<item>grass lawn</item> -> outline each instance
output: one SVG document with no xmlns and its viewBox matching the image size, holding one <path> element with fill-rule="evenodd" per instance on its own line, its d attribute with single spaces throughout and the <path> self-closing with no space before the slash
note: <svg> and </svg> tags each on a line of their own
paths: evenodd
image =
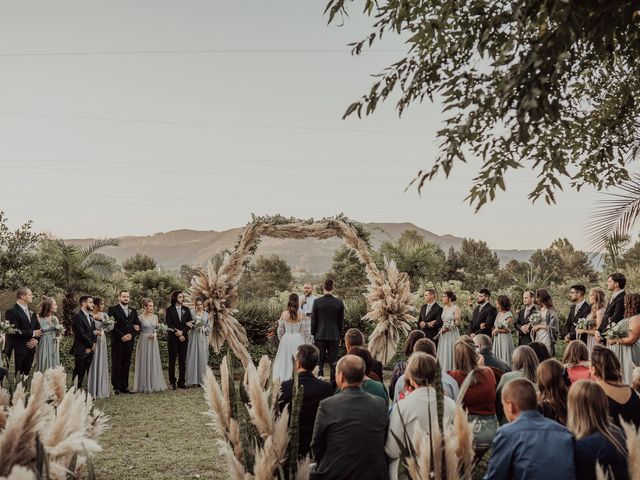
<svg viewBox="0 0 640 480">
<path fill-rule="evenodd" d="M 226 462 L 215 442 L 217 437 L 210 418 L 202 414 L 207 410 L 201 388 L 146 394 L 120 395 L 95 402 L 110 418 L 110 429 L 105 432 L 99 441 L 104 450 L 94 458 L 97 479 L 227 479 Z"/>
</svg>

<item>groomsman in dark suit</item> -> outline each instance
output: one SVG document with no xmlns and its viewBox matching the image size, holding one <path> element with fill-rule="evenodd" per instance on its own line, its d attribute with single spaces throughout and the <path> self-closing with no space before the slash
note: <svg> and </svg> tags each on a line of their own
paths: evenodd
<svg viewBox="0 0 640 480">
<path fill-rule="evenodd" d="M 114 394 L 125 393 L 132 393 L 128 387 L 129 373 L 134 342 L 134 338 L 137 336 L 140 329 L 140 321 L 136 310 L 128 305 L 130 299 L 128 291 L 124 290 L 119 293 L 117 305 L 109 307 L 107 316 L 115 318 L 115 323 L 112 333 L 112 341 L 111 345 L 112 357 L 112 370 L 111 375 Z"/>
<path fill-rule="evenodd" d="M 304 457 L 309 453 L 314 424 L 319 404 L 324 399 L 332 396 L 334 390 L 331 383 L 316 378 L 313 372 L 318 363 L 319 357 L 319 351 L 314 345 L 302 344 L 298 349 L 296 355 L 296 366 L 299 378 L 299 385 L 303 387 L 303 395 L 299 421 L 299 443 L 298 454 L 300 458 Z M 293 379 L 282 382 L 279 400 L 279 408 L 281 412 L 292 401 L 293 393 Z"/>
<path fill-rule="evenodd" d="M 484 288 L 479 290 L 477 297 L 477 307 L 474 309 L 470 325 L 470 332 L 472 336 L 479 334 L 485 334 L 491 338 L 491 333 L 493 329 L 497 314 L 497 310 L 495 306 L 491 304 L 490 300 L 491 296 L 491 292 L 488 289 Z"/>
<path fill-rule="evenodd" d="M 180 291 L 175 291 L 171 293 L 171 305 L 166 309 L 165 316 L 167 325 L 174 330 L 167 333 L 167 338 L 169 354 L 169 363 L 168 367 L 169 373 L 170 388 L 174 390 L 177 388 L 185 389 L 186 358 L 188 341 L 188 327 L 187 323 L 192 321 L 190 309 L 184 306 L 184 294 Z M 176 358 L 178 361 L 179 376 L 176 384 L 175 368 Z"/>
<path fill-rule="evenodd" d="M 72 381 L 77 378 L 77 384 L 78 388 L 82 388 L 84 376 L 89 371 L 96 345 L 97 333 L 95 322 L 91 314 L 93 310 L 93 297 L 85 295 L 80 297 L 79 301 L 80 305 L 80 310 L 76 313 L 72 319 L 72 327 L 74 339 L 71 351 L 75 359 L 75 364 L 72 376 Z"/>
<path fill-rule="evenodd" d="M 577 338 L 576 329 L 577 321 L 582 318 L 585 318 L 591 314 L 591 305 L 585 300 L 586 286 L 578 284 L 571 287 L 570 298 L 572 302 L 567 319 L 565 327 L 567 333 L 565 339 L 568 342 Z M 581 335 L 579 339 L 580 340 L 586 343 L 586 335 Z"/>
<path fill-rule="evenodd" d="M 437 336 L 443 324 L 442 318 L 442 308 L 436 301 L 436 293 L 434 289 L 429 288 L 424 291 L 424 303 L 420 311 L 418 325 L 420 329 L 422 329 L 426 337 L 432 340 L 437 344 Z"/>
<path fill-rule="evenodd" d="M 6 311 L 5 318 L 18 332 L 7 334 L 5 350 L 6 357 L 10 360 L 12 352 L 16 352 L 14 360 L 16 373 L 24 375 L 28 375 L 31 369 L 38 340 L 42 333 L 40 329 L 39 323 L 33 311 L 30 310 L 28 306 L 33 300 L 33 295 L 30 289 L 22 287 L 16 291 L 16 303 L 10 310 Z"/>
<path fill-rule="evenodd" d="M 598 329 L 601 335 L 603 334 L 608 327 L 610 323 L 616 323 L 624 318 L 624 305 L 626 278 L 622 273 L 612 273 L 607 280 L 607 289 L 613 293 L 606 308 L 600 328 Z"/>
<path fill-rule="evenodd" d="M 343 301 L 333 296 L 334 282 L 331 278 L 324 281 L 323 287 L 324 295 L 314 301 L 311 316 L 311 333 L 314 339 L 315 346 L 319 349 L 319 375 L 323 376 L 323 371 L 325 359 L 328 359 L 330 366 L 330 379 L 332 384 L 335 384 L 335 368 L 338 356 L 338 349 L 344 326 L 344 313 L 345 309 Z"/>
<path fill-rule="evenodd" d="M 519 341 L 519 345 L 529 345 L 532 341 L 528 320 L 529 316 L 537 310 L 535 304 L 535 293 L 532 291 L 525 291 L 523 294 L 523 308 L 518 313 L 514 326 L 518 333 Z"/>
</svg>

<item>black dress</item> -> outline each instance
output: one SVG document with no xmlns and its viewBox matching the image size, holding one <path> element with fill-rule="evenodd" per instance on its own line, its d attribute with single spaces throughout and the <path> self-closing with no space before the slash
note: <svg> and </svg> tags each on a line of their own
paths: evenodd
<svg viewBox="0 0 640 480">
<path fill-rule="evenodd" d="M 610 397 L 608 397 L 609 403 L 609 412 L 615 425 L 620 426 L 620 417 L 627 422 L 633 423 L 636 427 L 640 426 L 640 398 L 631 387 L 627 387 L 631 390 L 631 395 L 628 401 L 623 404 L 618 403 Z"/>
</svg>

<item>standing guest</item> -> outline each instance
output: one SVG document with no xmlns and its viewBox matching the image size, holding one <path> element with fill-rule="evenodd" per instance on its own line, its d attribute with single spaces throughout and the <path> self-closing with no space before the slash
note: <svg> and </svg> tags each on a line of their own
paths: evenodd
<svg viewBox="0 0 640 480">
<path fill-rule="evenodd" d="M 552 357 L 551 356 L 547 347 L 543 343 L 537 342 L 531 342 L 528 346 L 533 349 L 540 363 Z"/>
<path fill-rule="evenodd" d="M 501 360 L 509 366 L 514 349 L 513 338 L 511 334 L 511 327 L 514 323 L 511 311 L 511 300 L 505 295 L 497 296 L 496 305 L 498 312 L 492 333 L 493 339 L 493 346 L 492 351 L 494 356 Z"/>
<path fill-rule="evenodd" d="M 59 321 L 55 314 L 58 310 L 58 306 L 54 298 L 50 297 L 43 297 L 38 310 L 38 320 L 42 334 L 38 343 L 36 367 L 37 371 L 43 372 L 51 368 L 55 368 L 60 365 L 59 348 L 59 340 L 55 326 Z"/>
<path fill-rule="evenodd" d="M 620 419 L 633 423 L 636 427 L 640 426 L 640 399 L 633 389 L 628 385 L 623 382 L 620 363 L 615 355 L 611 350 L 599 345 L 595 345 L 592 353 L 590 370 L 591 376 L 597 384 L 601 386 L 607 395 L 609 403 L 609 413 L 616 425 L 621 426 Z"/>
<path fill-rule="evenodd" d="M 457 400 L 459 392 L 459 386 L 456 380 L 446 372 L 441 370 L 442 385 L 444 395 L 455 401 Z M 395 403 L 409 395 L 413 388 L 404 373 L 397 379 L 393 397 Z M 436 346 L 434 342 L 427 338 L 421 338 L 414 343 L 413 353 L 422 352 L 436 358 Z"/>
<path fill-rule="evenodd" d="M 534 325 L 531 330 L 534 337 L 535 341 L 542 343 L 546 346 L 549 352 L 550 356 L 554 356 L 555 352 L 555 343 L 558 337 L 559 331 L 559 320 L 550 295 L 546 289 L 539 289 L 536 293 L 537 301 L 540 307 L 539 312 L 542 318 L 542 323 L 538 325 Z"/>
<path fill-rule="evenodd" d="M 424 332 L 420 330 L 412 330 L 405 341 L 403 352 L 406 359 L 397 362 L 393 369 L 389 385 L 389 395 L 393 400 L 394 396 L 395 388 L 399 378 L 404 374 L 408 360 L 413 351 L 415 343 L 420 339 L 425 337 Z"/>
<path fill-rule="evenodd" d="M 437 345 L 438 341 L 437 336 L 442 326 L 442 308 L 436 301 L 436 291 L 432 288 L 427 288 L 424 293 L 424 302 L 419 313 L 418 324 L 425 334 L 426 338 L 433 340 Z"/>
<path fill-rule="evenodd" d="M 574 459 L 574 441 L 570 432 L 564 427 L 537 412 L 537 396 L 533 384 L 525 379 L 514 379 L 505 386 L 502 396 L 503 408 L 509 423 L 499 429 L 493 443 L 493 454 L 484 480 L 544 480 L 555 479 L 572 480 L 576 479 Z"/>
<path fill-rule="evenodd" d="M 280 341 L 275 359 L 273 363 L 272 376 L 274 380 L 279 379 L 282 381 L 292 378 L 293 372 L 293 366 L 291 360 L 297 351 L 299 346 L 306 343 L 310 343 L 311 339 L 309 330 L 304 328 L 304 316 L 299 308 L 299 299 L 297 294 L 291 293 L 288 300 L 287 310 L 283 311 L 278 322 L 277 334 Z"/>
<path fill-rule="evenodd" d="M 117 305 L 109 307 L 107 315 L 114 318 L 115 324 L 112 333 L 111 349 L 112 359 L 112 366 L 111 377 L 113 390 L 115 395 L 122 393 L 132 393 L 128 387 L 131 358 L 133 351 L 134 338 L 137 336 L 140 329 L 140 322 L 138 316 L 137 311 L 129 306 L 129 291 L 123 290 L 119 292 Z"/>
<path fill-rule="evenodd" d="M 361 388 L 365 373 L 365 365 L 362 359 L 354 355 L 346 355 L 337 362 L 336 373 L 336 384 L 343 392 L 320 402 L 315 422 L 311 446 L 316 466 L 311 472 L 310 479 L 349 479 L 360 478 L 370 480 L 386 480 L 388 476 L 384 450 L 389 419 L 385 402 L 379 397 L 367 394 Z"/>
<path fill-rule="evenodd" d="M 462 405 L 469 414 L 469 421 L 477 421 L 474 431 L 474 447 L 477 454 L 481 454 L 489 448 L 492 440 L 495 435 L 498 424 L 497 423 L 495 402 L 496 396 L 496 378 L 491 368 L 479 365 L 479 356 L 473 347 L 461 337 L 454 347 L 455 357 L 455 370 L 448 373 L 459 383 L 462 400 Z"/>
<path fill-rule="evenodd" d="M 629 294 L 624 297 L 625 313 L 625 318 L 618 323 L 618 327 L 623 329 L 626 333 L 625 338 L 615 338 L 607 339 L 607 343 L 609 347 L 616 355 L 621 365 L 623 379 L 626 384 L 632 384 L 632 375 L 634 366 L 640 364 L 640 344 L 637 342 L 640 337 L 640 294 Z"/>
<path fill-rule="evenodd" d="M 94 309 L 92 313 L 93 319 L 96 326 L 96 330 L 100 331 L 101 335 L 97 336 L 96 347 L 90 369 L 88 375 L 88 392 L 95 398 L 106 398 L 110 396 L 110 392 L 107 351 L 107 346 L 104 322 L 109 318 L 104 311 L 105 307 L 103 300 L 99 297 L 93 297 Z"/>
<path fill-rule="evenodd" d="M 402 451 L 409 447 L 403 440 L 407 438 L 412 439 L 417 432 L 427 437 L 431 443 L 431 433 L 430 428 L 438 419 L 436 391 L 433 386 L 436 370 L 436 358 L 418 351 L 409 359 L 406 374 L 413 388 L 412 394 L 407 398 L 398 402 L 391 414 L 385 449 L 386 454 L 392 461 L 389 467 L 390 480 L 398 479 L 398 468 Z M 456 406 L 454 401 L 444 396 L 443 401 L 443 425 L 448 425 L 453 421 Z"/>
<path fill-rule="evenodd" d="M 475 335 L 480 334 L 491 335 L 497 314 L 497 309 L 490 303 L 491 293 L 488 289 L 484 288 L 479 290 L 477 297 L 477 305 L 473 312 L 470 327 L 470 333 L 472 337 Z"/>
<path fill-rule="evenodd" d="M 306 282 L 303 287 L 303 295 L 300 299 L 300 308 L 306 320 L 311 320 L 313 305 L 317 297 L 313 295 L 313 287 L 312 283 Z"/>
<path fill-rule="evenodd" d="M 584 317 L 591 319 L 593 323 L 593 327 L 587 330 L 579 329 L 577 332 L 581 339 L 585 341 L 589 355 L 593 349 L 593 345 L 596 343 L 595 338 L 603 321 L 605 309 L 605 294 L 603 290 L 599 288 L 592 288 L 590 292 L 591 311 Z"/>
<path fill-rule="evenodd" d="M 183 305 L 184 301 L 184 295 L 182 291 L 176 290 L 171 293 L 170 300 L 170 305 L 166 310 L 165 315 L 166 323 L 171 330 L 167 333 L 167 339 L 169 358 L 168 367 L 170 387 L 173 391 L 177 388 L 186 389 L 186 358 L 188 342 L 188 327 L 187 323 L 192 321 L 190 310 Z M 175 365 L 178 360 L 179 377 L 176 384 Z"/>
<path fill-rule="evenodd" d="M 10 363 L 12 353 L 15 352 L 14 361 L 16 374 L 28 375 L 31 369 L 38 341 L 42 334 L 36 315 L 28 307 L 33 299 L 33 295 L 30 289 L 21 286 L 16 292 L 16 303 L 11 309 L 6 311 L 5 318 L 13 327 L 17 331 L 6 336 L 5 355 Z"/>
<path fill-rule="evenodd" d="M 438 359 L 442 370 L 447 371 L 454 369 L 454 355 L 453 351 L 455 343 L 460 336 L 459 331 L 459 327 L 461 323 L 461 309 L 455 304 L 456 296 L 450 289 L 442 294 L 443 309 L 441 314 L 443 325 L 439 333 L 438 352 Z"/>
<path fill-rule="evenodd" d="M 311 334 L 314 340 L 316 346 L 319 350 L 319 375 L 323 377 L 323 372 L 325 360 L 328 360 L 330 367 L 330 379 L 332 384 L 335 384 L 335 370 L 338 354 L 338 348 L 344 326 L 344 304 L 341 300 L 333 296 L 334 282 L 331 278 L 324 281 L 323 288 L 324 295 L 313 302 L 311 321 Z"/>
<path fill-rule="evenodd" d="M 543 362 L 538 366 L 536 375 L 539 394 L 538 395 L 538 410 L 542 415 L 555 421 L 563 425 L 567 424 L 567 397 L 568 391 L 564 376 L 564 368 L 562 364 L 555 359 L 550 359 Z"/>
<path fill-rule="evenodd" d="M 596 480 L 596 464 L 600 465 L 606 472 L 612 472 L 610 477 L 619 480 L 628 480 L 627 451 L 623 431 L 610 422 L 607 396 L 601 387 L 593 382 L 581 380 L 572 386 L 568 395 L 568 428 L 575 436 L 575 460 L 577 480 Z"/>
<path fill-rule="evenodd" d="M 500 424 L 504 424 L 507 420 L 502 407 L 502 391 L 507 383 L 512 380 L 518 378 L 523 378 L 529 380 L 535 387 L 537 383 L 536 373 L 539 363 L 538 358 L 532 348 L 526 345 L 521 345 L 515 349 L 512 357 L 513 371 L 505 373 L 500 380 L 496 392 L 496 413 Z"/>
<path fill-rule="evenodd" d="M 586 287 L 578 284 L 572 286 L 570 292 L 570 299 L 572 303 L 565 325 L 567 333 L 564 340 L 567 342 L 578 339 L 586 342 L 586 338 L 581 333 L 576 331 L 577 321 L 582 318 L 587 318 L 591 312 L 591 306 L 585 301 Z"/>
<path fill-rule="evenodd" d="M 74 356 L 75 364 L 72 376 L 72 383 L 75 379 L 78 388 L 82 388 L 85 373 L 88 373 L 90 367 L 92 362 L 97 336 L 102 333 L 97 331 L 91 312 L 93 311 L 93 300 L 91 296 L 84 295 L 79 298 L 80 310 L 72 317 L 72 324 L 74 339 L 71 352 Z"/>
<path fill-rule="evenodd" d="M 622 274 L 617 272 L 610 275 L 607 279 L 607 289 L 613 293 L 606 308 L 599 330 L 600 335 L 604 334 L 604 333 L 611 323 L 616 323 L 624 318 L 624 302 L 626 281 L 626 277 Z"/>
<path fill-rule="evenodd" d="M 571 383 L 572 384 L 579 380 L 591 380 L 589 369 L 590 365 L 589 360 L 589 352 L 585 344 L 581 341 L 577 340 L 572 340 L 566 348 L 563 358 L 563 362 L 568 376 Z"/>
<path fill-rule="evenodd" d="M 514 325 L 518 333 L 519 341 L 519 345 L 527 345 L 532 342 L 530 331 L 531 326 L 528 321 L 529 316 L 533 313 L 537 311 L 535 304 L 535 293 L 532 291 L 525 291 L 523 294 L 523 308 L 518 313 L 518 315 Z"/>
<path fill-rule="evenodd" d="M 355 328 L 349 328 L 345 334 L 344 339 L 345 350 L 348 352 L 352 347 L 361 347 L 365 348 L 365 338 L 363 333 L 359 330 Z M 383 366 L 381 362 L 374 358 L 370 371 L 370 378 L 377 381 L 382 382 L 383 374 Z"/>
<path fill-rule="evenodd" d="M 295 358 L 299 385 L 303 387 L 303 394 L 299 420 L 299 436 L 298 453 L 300 458 L 304 458 L 309 453 L 315 420 L 319 405 L 321 401 L 332 396 L 334 391 L 333 386 L 328 382 L 316 378 L 313 372 L 318 363 L 319 357 L 319 350 L 312 344 L 303 344 L 298 347 Z M 293 397 L 293 380 L 287 380 L 281 383 L 281 394 L 279 398 L 279 410 L 282 411 L 286 405 L 290 405 Z"/>
<path fill-rule="evenodd" d="M 134 383 L 133 388 L 134 392 L 149 393 L 154 392 L 165 391 L 167 388 L 163 373 L 158 340 L 156 330 L 159 323 L 158 317 L 154 312 L 154 305 L 152 300 L 145 297 L 142 301 L 142 306 L 143 312 L 139 317 L 141 328 L 140 337 L 138 341 L 136 349 Z"/>
<path fill-rule="evenodd" d="M 191 328 L 188 341 L 186 365 L 186 384 L 200 386 L 206 371 L 208 364 L 209 349 L 208 334 L 210 326 L 208 313 L 204 309 L 204 299 L 201 297 L 196 297 L 194 308 L 191 312 L 192 321 L 186 324 Z M 202 326 L 194 327 L 194 322 L 199 319 L 202 323 Z"/>
<path fill-rule="evenodd" d="M 497 369 L 501 372 L 500 376 L 505 373 L 511 371 L 510 363 L 512 358 L 509 358 L 508 363 L 495 355 L 493 351 L 492 339 L 488 336 L 480 333 L 473 338 L 473 343 L 478 353 L 483 359 L 483 364 L 488 367 Z"/>
<path fill-rule="evenodd" d="M 389 401 L 388 393 L 383 384 L 370 378 L 372 359 L 371 353 L 366 349 L 362 347 L 352 347 L 347 353 L 350 355 L 354 355 L 362 358 L 365 363 L 365 376 L 361 386 L 362 390 L 372 395 L 380 396 L 388 405 Z M 336 393 L 340 393 L 339 388 Z"/>
</svg>

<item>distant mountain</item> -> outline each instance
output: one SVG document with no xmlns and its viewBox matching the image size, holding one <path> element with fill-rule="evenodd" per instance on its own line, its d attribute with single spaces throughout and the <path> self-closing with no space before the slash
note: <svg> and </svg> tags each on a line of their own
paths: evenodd
<svg viewBox="0 0 640 480">
<path fill-rule="evenodd" d="M 186 229 L 152 234 L 147 236 L 130 236 L 120 237 L 120 246 L 107 248 L 103 252 L 116 258 L 120 263 L 130 256 L 141 253 L 154 257 L 160 267 L 169 270 L 178 270 L 183 263 L 194 266 L 203 264 L 220 250 L 233 248 L 237 239 L 242 232 L 242 227 L 221 231 L 199 231 Z M 339 238 L 324 240 L 282 240 L 263 238 L 258 251 L 259 255 L 275 254 L 286 260 L 295 271 L 322 274 L 329 270 L 333 254 L 343 243 Z M 374 248 L 378 248 L 384 241 L 397 239 L 405 231 L 410 229 L 415 230 L 426 239 L 439 245 L 446 253 L 450 247 L 460 248 L 463 239 L 452 235 L 439 235 L 410 223 L 369 223 L 364 226 L 370 231 Z M 527 260 L 533 251 L 529 250 L 496 250 L 503 265 L 513 258 L 520 261 Z M 70 242 L 85 245 L 94 239 L 69 239 Z"/>
</svg>

